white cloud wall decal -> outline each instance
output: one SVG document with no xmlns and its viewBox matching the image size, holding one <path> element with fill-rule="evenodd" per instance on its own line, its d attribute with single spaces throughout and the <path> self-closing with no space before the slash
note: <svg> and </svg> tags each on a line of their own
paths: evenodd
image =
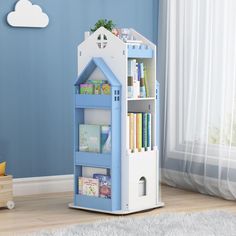
<svg viewBox="0 0 236 236">
<path fill-rule="evenodd" d="M 10 12 L 7 17 L 7 20 L 10 25 L 14 27 L 33 27 L 42 28 L 46 27 L 49 23 L 49 17 L 42 11 L 41 7 L 37 5 L 33 5 L 30 0 L 20 0 L 16 3 L 15 7 L 15 11 Z"/>
</svg>

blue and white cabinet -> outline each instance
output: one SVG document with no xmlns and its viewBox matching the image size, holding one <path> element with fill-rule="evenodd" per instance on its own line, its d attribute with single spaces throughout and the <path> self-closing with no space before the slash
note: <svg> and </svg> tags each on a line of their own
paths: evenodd
<svg viewBox="0 0 236 236">
<path fill-rule="evenodd" d="M 141 40 L 145 45 L 129 45 L 102 27 L 95 32 L 83 41 L 78 47 L 78 77 L 76 82 L 76 86 L 84 82 L 89 79 L 107 80 L 111 86 L 111 95 L 91 95 L 75 94 L 75 112 L 74 127 L 75 131 L 74 160 L 74 183 L 74 202 L 69 206 L 74 208 L 105 212 L 115 214 L 125 214 L 164 206 L 160 199 L 159 174 L 160 176 L 159 164 L 159 150 L 157 145 L 159 138 L 159 124 L 157 118 L 159 115 L 159 94 L 156 78 L 156 46 L 144 37 L 132 29 L 129 30 L 137 40 Z M 127 116 L 128 112 L 148 112 L 152 114 L 152 142 L 151 147 L 147 150 L 131 152 L 129 149 L 127 134 Z M 112 149 L 110 154 L 82 152 L 79 151 L 79 124 L 87 124 L 110 125 L 112 136 Z M 148 76 L 147 83 L 150 94 L 148 98 L 128 98 L 127 93 L 127 79 L 128 59 L 133 57 L 138 61 L 143 61 L 146 67 Z M 111 176 L 111 199 L 107 199 L 98 197 L 93 197 L 79 194 L 78 181 L 78 176 L 92 177 L 94 173 L 106 174 Z M 140 195 L 140 183 L 146 181 L 141 186 L 144 194 Z"/>
</svg>

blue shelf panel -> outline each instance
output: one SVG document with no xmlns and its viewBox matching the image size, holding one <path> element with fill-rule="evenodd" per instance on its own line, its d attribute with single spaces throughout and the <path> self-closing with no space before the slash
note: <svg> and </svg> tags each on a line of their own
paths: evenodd
<svg viewBox="0 0 236 236">
<path fill-rule="evenodd" d="M 75 157 L 75 163 L 76 165 L 93 167 L 106 168 L 111 168 L 112 158 L 111 159 L 111 154 L 96 153 L 88 152 L 76 152 Z"/>
<path fill-rule="evenodd" d="M 80 94 L 76 94 L 75 99 L 75 104 L 76 108 L 95 108 L 100 109 L 98 108 L 107 109 L 111 109 L 112 103 L 112 96 L 110 95 L 96 95 Z"/>
<path fill-rule="evenodd" d="M 146 45 L 127 45 L 128 51 L 128 57 L 131 58 L 152 58 L 153 56 L 153 50 Z"/>
<path fill-rule="evenodd" d="M 113 200 L 104 198 L 89 196 L 76 194 L 75 197 L 75 205 L 81 207 L 94 209 L 98 209 L 107 211 L 111 211 L 112 209 L 112 201 Z"/>
</svg>

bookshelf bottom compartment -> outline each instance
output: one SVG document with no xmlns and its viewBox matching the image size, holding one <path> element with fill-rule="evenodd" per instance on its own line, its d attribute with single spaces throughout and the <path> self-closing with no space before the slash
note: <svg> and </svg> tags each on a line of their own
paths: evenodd
<svg viewBox="0 0 236 236">
<path fill-rule="evenodd" d="M 96 209 L 101 210 L 108 211 L 112 211 L 112 199 L 101 198 L 99 197 L 88 196 L 84 195 L 76 194 L 75 197 L 74 202 L 75 206 L 81 207 L 84 208 Z"/>
<path fill-rule="evenodd" d="M 158 150 L 150 150 L 152 151 L 139 152 L 135 153 L 131 153 L 127 156 L 125 161 L 127 169 L 127 173 L 123 182 L 125 186 L 124 189 L 124 196 L 123 194 L 125 200 L 123 204 L 123 209 L 131 211 L 137 209 L 146 209 L 156 205 L 158 200 L 157 198 L 158 186 L 158 175 L 157 170 Z"/>
</svg>

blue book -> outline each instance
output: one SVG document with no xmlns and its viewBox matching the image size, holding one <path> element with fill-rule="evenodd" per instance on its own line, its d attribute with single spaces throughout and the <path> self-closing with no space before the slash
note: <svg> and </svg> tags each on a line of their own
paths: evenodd
<svg viewBox="0 0 236 236">
<path fill-rule="evenodd" d="M 111 153 L 111 126 L 101 126 L 101 149 L 102 153 Z"/>
</svg>

